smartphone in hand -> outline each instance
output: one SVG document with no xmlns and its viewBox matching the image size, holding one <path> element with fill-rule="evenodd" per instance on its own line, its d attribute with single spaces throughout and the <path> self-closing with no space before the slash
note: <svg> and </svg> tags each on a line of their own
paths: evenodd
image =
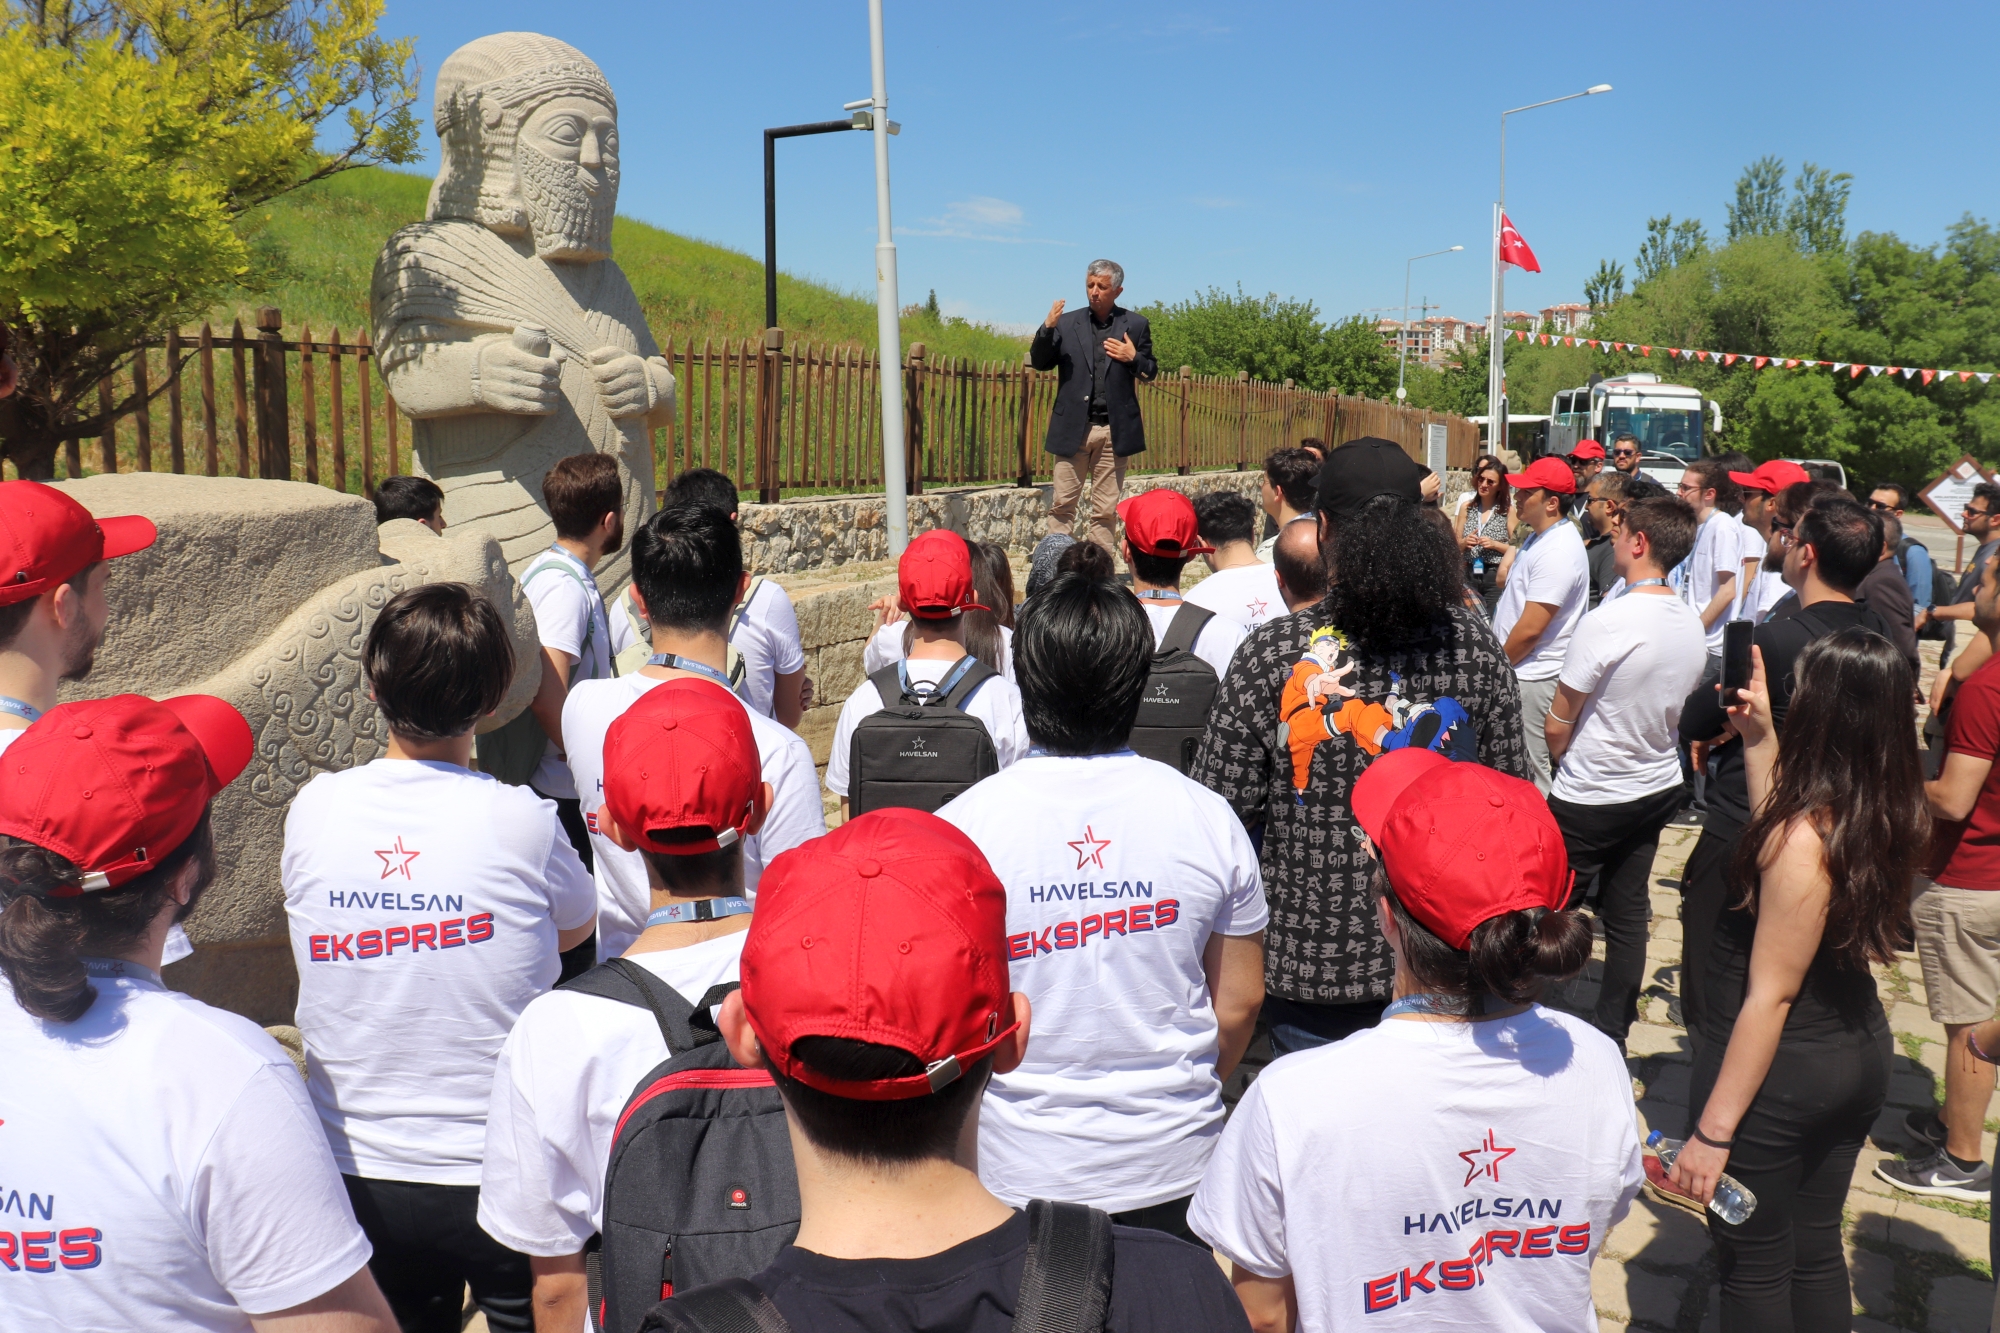
<svg viewBox="0 0 2000 1333">
<path fill-rule="evenodd" d="M 1724 628 L 1722 669 L 1720 687 L 1722 705 L 1726 708 L 1740 704 L 1738 692 L 1747 688 L 1752 684 L 1753 665 L 1752 656 L 1753 622 L 1747 619 L 1734 619 L 1726 623 Z"/>
</svg>

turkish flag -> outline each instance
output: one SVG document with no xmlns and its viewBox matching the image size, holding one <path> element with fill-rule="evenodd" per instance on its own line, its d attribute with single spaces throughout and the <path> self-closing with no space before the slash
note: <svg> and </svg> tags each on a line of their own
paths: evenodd
<svg viewBox="0 0 2000 1333">
<path fill-rule="evenodd" d="M 1530 272 L 1541 272 L 1540 266 L 1533 252 L 1503 211 L 1501 219 L 1500 256 L 1503 263 L 1511 264 Z"/>
</svg>

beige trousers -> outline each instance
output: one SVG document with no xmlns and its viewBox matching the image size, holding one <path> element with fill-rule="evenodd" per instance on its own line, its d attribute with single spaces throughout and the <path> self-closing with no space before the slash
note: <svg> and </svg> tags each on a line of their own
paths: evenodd
<svg viewBox="0 0 2000 1333">
<path fill-rule="evenodd" d="M 1049 525 L 1049 533 L 1073 535 L 1079 501 L 1088 489 L 1090 509 L 1087 539 L 1096 542 L 1117 560 L 1118 556 L 1116 507 L 1122 493 L 1125 460 L 1114 455 L 1109 425 L 1092 425 L 1083 444 L 1074 456 L 1055 458 L 1052 503 Z"/>
</svg>

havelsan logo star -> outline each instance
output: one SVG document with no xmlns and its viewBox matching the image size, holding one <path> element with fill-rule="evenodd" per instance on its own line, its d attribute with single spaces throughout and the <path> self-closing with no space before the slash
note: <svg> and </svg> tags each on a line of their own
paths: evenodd
<svg viewBox="0 0 2000 1333">
<path fill-rule="evenodd" d="M 1108 840 L 1096 839 L 1090 827 L 1086 826 L 1085 839 L 1070 841 L 1066 844 L 1076 851 L 1078 857 L 1076 869 L 1083 869 L 1086 864 L 1091 864 L 1100 870 L 1104 869 L 1103 852 L 1110 845 Z"/>
<path fill-rule="evenodd" d="M 400 873 L 406 880 L 411 879 L 410 863 L 421 853 L 404 847 L 399 834 L 392 849 L 377 850 L 373 853 L 383 861 L 382 879 L 387 879 L 392 875 Z"/>
<path fill-rule="evenodd" d="M 1489 1129 L 1482 1144 L 1471 1150 L 1463 1151 L 1457 1154 L 1468 1164 L 1468 1174 L 1463 1184 L 1470 1185 L 1473 1180 L 1484 1174 L 1497 1184 L 1499 1180 L 1498 1164 L 1507 1157 L 1513 1155 L 1516 1149 L 1498 1145 L 1493 1131 Z"/>
</svg>

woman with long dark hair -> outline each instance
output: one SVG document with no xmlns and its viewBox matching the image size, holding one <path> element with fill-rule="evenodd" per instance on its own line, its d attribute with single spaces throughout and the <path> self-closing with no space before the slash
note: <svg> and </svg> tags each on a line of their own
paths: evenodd
<svg viewBox="0 0 2000 1333">
<path fill-rule="evenodd" d="M 1476 459 L 1471 472 L 1472 490 L 1460 499 L 1457 525 L 1458 543 L 1462 552 L 1466 585 L 1480 597 L 1489 619 L 1500 594 L 1499 570 L 1510 546 L 1510 491 L 1505 464 L 1489 453 Z"/>
<path fill-rule="evenodd" d="M 1738 1226 L 1709 1216 L 1721 1261 L 1723 1330 L 1815 1332 L 1849 1328 L 1852 1301 L 1841 1236 L 1841 1212 L 1859 1150 L 1887 1094 L 1892 1040 L 1869 964 L 1888 962 L 1909 928 L 1909 886 L 1929 832 L 1908 665 L 1886 637 L 1850 628 L 1810 644 L 1796 661 L 1796 687 L 1780 733 L 1774 726 L 1761 652 L 1756 652 L 1753 684 L 1729 713 L 1743 742 L 1753 817 L 1738 842 L 1731 877 L 1737 901 L 1720 919 L 1707 965 L 1707 1006 L 1689 1100 L 1688 1141 L 1672 1167 L 1671 1182 L 1706 1204 L 1725 1170 L 1757 1197 L 1755 1211 Z"/>
</svg>

